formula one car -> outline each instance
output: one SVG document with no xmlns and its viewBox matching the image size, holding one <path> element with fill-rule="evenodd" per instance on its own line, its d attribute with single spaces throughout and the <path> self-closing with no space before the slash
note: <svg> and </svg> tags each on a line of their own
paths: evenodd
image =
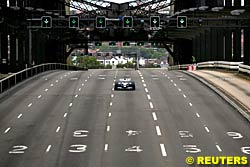
<svg viewBox="0 0 250 167">
<path fill-rule="evenodd" d="M 114 89 L 115 90 L 135 90 L 135 82 L 130 79 L 132 78 L 128 78 L 124 77 L 125 78 L 122 78 L 115 82 Z"/>
</svg>

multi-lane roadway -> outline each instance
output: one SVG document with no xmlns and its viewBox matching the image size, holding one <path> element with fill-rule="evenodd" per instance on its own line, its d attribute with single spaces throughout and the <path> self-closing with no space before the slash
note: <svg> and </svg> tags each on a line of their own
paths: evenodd
<svg viewBox="0 0 250 167">
<path fill-rule="evenodd" d="M 131 70 L 105 70 L 73 71 L 57 71 L 41 75 L 30 80 L 21 85 L 17 86 L 9 93 L 1 96 L 0 103 L 0 167 L 83 167 L 186 167 L 186 157 L 191 156 L 195 157 L 199 155 L 250 156 L 250 124 L 238 112 L 216 94 L 196 80 L 183 73 L 174 71 L 143 69 L 139 71 Z M 114 81 L 125 76 L 132 78 L 136 83 L 136 91 L 113 91 Z"/>
</svg>

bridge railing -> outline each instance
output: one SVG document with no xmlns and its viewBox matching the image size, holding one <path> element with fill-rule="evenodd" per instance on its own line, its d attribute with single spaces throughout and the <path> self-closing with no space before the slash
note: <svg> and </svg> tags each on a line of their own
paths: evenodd
<svg viewBox="0 0 250 167">
<path fill-rule="evenodd" d="M 19 72 L 13 74 L 1 80 L 0 81 L 0 93 L 1 93 L 9 89 L 15 85 L 23 81 L 24 80 L 41 73 L 46 71 L 55 70 L 86 70 L 86 69 L 74 66 L 70 66 L 65 64 L 51 63 L 46 63 L 48 64 L 43 64 L 39 65 L 29 68 L 23 70 Z"/>
</svg>

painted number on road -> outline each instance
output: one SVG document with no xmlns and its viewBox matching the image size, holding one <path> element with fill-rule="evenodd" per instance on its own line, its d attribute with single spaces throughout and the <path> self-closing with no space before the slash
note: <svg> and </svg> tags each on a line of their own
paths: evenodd
<svg viewBox="0 0 250 167">
<path fill-rule="evenodd" d="M 69 152 L 74 153 L 81 153 L 86 151 L 87 150 L 87 146 L 86 145 L 82 145 L 78 144 L 76 145 L 72 145 L 70 146 L 71 150 L 70 148 Z"/>
<path fill-rule="evenodd" d="M 193 154 L 201 152 L 201 149 L 198 148 L 197 145 L 183 145 L 184 150 L 185 148 L 186 153 L 193 153 Z"/>
<path fill-rule="evenodd" d="M 83 137 L 87 137 L 89 132 L 90 131 L 84 130 L 78 130 L 74 132 L 73 135 L 75 137 L 79 137 L 79 138 Z"/>
<path fill-rule="evenodd" d="M 250 155 L 250 147 L 242 147 L 241 150 L 244 154 L 246 154 Z"/>
<path fill-rule="evenodd" d="M 181 138 L 193 138 L 193 134 L 192 134 L 188 131 L 179 131 L 179 134 Z"/>
<path fill-rule="evenodd" d="M 21 146 L 13 146 L 13 150 L 9 151 L 9 154 L 23 154 L 25 150 L 29 149 L 27 148 L 29 147 L 25 146 L 19 145 Z"/>
<path fill-rule="evenodd" d="M 237 132 L 227 132 L 228 133 L 226 134 L 234 139 L 239 139 L 243 138 L 242 134 Z"/>
</svg>

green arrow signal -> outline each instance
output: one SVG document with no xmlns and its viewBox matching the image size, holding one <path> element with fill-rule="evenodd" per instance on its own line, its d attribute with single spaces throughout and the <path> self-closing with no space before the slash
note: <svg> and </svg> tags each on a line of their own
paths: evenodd
<svg viewBox="0 0 250 167">
<path fill-rule="evenodd" d="M 74 24 L 77 22 L 74 18 L 72 21 L 73 25 Z"/>
<path fill-rule="evenodd" d="M 185 22 L 184 19 L 181 19 L 180 22 L 182 24 Z"/>
<path fill-rule="evenodd" d="M 101 20 L 100 18 L 99 23 L 102 24 L 103 22 L 102 18 Z"/>
<path fill-rule="evenodd" d="M 50 23 L 49 22 L 47 18 L 44 22 L 46 24 Z"/>
<path fill-rule="evenodd" d="M 126 24 L 129 24 L 130 22 L 128 18 L 126 21 Z"/>
</svg>

